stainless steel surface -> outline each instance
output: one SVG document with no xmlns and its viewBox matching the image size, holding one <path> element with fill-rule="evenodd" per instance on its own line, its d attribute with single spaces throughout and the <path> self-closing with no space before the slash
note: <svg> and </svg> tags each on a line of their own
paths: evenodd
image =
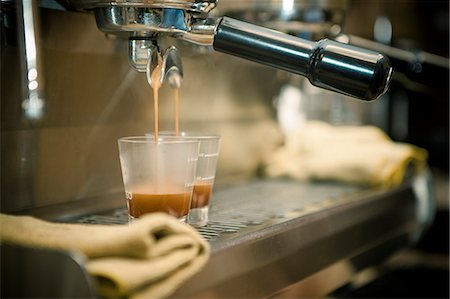
<svg viewBox="0 0 450 299">
<path fill-rule="evenodd" d="M 165 6 L 162 6 L 163 1 L 147 3 L 143 6 L 129 5 L 128 1 L 116 6 L 99 1 L 98 5 L 94 6 L 95 16 L 99 29 L 105 32 L 120 34 L 125 32 L 130 34 L 129 43 L 129 59 L 131 64 L 134 69 L 140 72 L 145 72 L 146 63 L 145 59 L 149 60 L 149 52 L 154 51 L 154 47 L 157 46 L 157 38 L 163 35 L 177 36 L 181 39 L 197 44 L 204 45 L 211 45 L 215 21 L 203 18 L 195 18 L 189 14 L 195 12 L 204 11 L 206 6 L 195 5 L 200 9 L 179 9 L 177 2 L 167 1 Z M 79 7 L 85 7 L 83 4 Z"/>
<path fill-rule="evenodd" d="M 248 225 L 235 233 L 225 233 L 211 240 L 212 256 L 205 269 L 195 276 L 176 293 L 173 297 L 214 298 L 247 298 L 266 297 L 280 290 L 305 279 L 340 262 L 345 262 L 353 273 L 381 260 L 401 248 L 411 243 L 418 224 L 415 216 L 416 198 L 409 185 L 395 190 L 360 190 L 350 187 L 335 186 L 327 184 L 310 185 L 266 181 L 227 191 L 216 195 L 211 219 L 215 221 L 231 221 Z M 332 290 L 316 290 L 325 293 Z"/>
<path fill-rule="evenodd" d="M 345 14 L 349 6 L 349 0 L 293 0 L 289 1 L 275 0 L 228 0 L 226 1 L 219 1 L 217 7 L 211 12 L 221 15 L 225 15 L 273 29 L 312 40 L 334 37 L 341 32 L 344 24 Z"/>
<path fill-rule="evenodd" d="M 164 80 L 167 81 L 171 88 L 180 88 L 182 83 L 183 75 L 183 68 L 180 54 L 176 47 L 172 46 L 165 51 L 163 58 L 162 72 Z"/>
<path fill-rule="evenodd" d="M 364 100 L 375 100 L 387 90 L 392 70 L 389 65 L 388 59 L 377 53 L 328 41 L 322 41 L 315 45 L 313 43 L 254 25 L 224 17 L 217 19 L 203 15 L 197 16 L 195 11 L 181 7 L 176 7 L 172 1 L 161 1 L 142 3 L 135 5 L 134 1 L 112 3 L 101 1 L 95 1 L 91 6 L 79 5 L 80 8 L 94 8 L 98 26 L 100 30 L 113 33 L 121 33 L 128 32 L 132 34 L 141 36 L 143 32 L 156 40 L 161 36 L 167 35 L 179 38 L 186 41 L 207 45 L 212 45 L 215 50 L 265 64 L 308 77 L 311 82 L 316 86 L 341 93 Z M 131 46 L 129 57 L 141 57 L 136 51 L 145 52 L 145 48 Z M 142 71 L 143 67 L 135 67 L 138 71 Z"/>
<path fill-rule="evenodd" d="M 102 34 L 89 14 L 41 9 L 42 50 L 47 96 L 45 117 L 36 124 L 23 119 L 21 108 L 21 53 L 16 42 L 18 36 L 14 18 L 5 17 L 6 1 L 1 1 L 2 24 L 1 67 L 1 212 L 30 214 L 49 219 L 72 219 L 80 214 L 88 214 L 87 219 L 112 223 L 116 218 L 102 213 L 107 209 L 125 206 L 115 140 L 126 135 L 145 134 L 151 130 L 151 92 L 144 76 L 129 69 L 126 43 L 108 34 Z M 431 206 L 416 203 L 419 196 L 408 186 L 393 190 L 365 190 L 351 189 L 348 196 L 328 184 L 310 185 L 260 182 L 232 189 L 219 188 L 214 201 L 221 213 L 211 212 L 219 218 L 201 231 L 214 248 L 211 264 L 178 292 L 183 295 L 212 297 L 230 294 L 256 294 L 267 293 L 301 279 L 300 283 L 330 268 L 342 261 L 351 271 L 389 253 L 415 239 L 429 220 Z M 191 53 L 183 51 L 184 80 L 181 105 L 183 130 L 210 130 L 222 134 L 224 142 L 218 168 L 217 183 L 228 188 L 230 183 L 244 183 L 256 173 L 263 157 L 282 141 L 273 118 L 272 101 L 279 84 L 269 68 L 219 54 Z M 173 110 L 170 101 L 161 101 L 162 130 L 171 130 Z M 192 36 L 197 37 L 215 26 L 195 19 Z M 311 192 L 324 197 L 323 204 L 308 201 Z M 162 88 L 160 98 L 171 99 L 171 93 Z M 30 265 L 40 260 L 34 258 L 27 263 L 16 263 L 13 267 Z M 43 270 L 59 263 L 44 262 Z"/>
<path fill-rule="evenodd" d="M 84 256 L 76 252 L 72 252 L 32 248 L 6 244 L 1 244 L 1 286 L 0 294 L 1 298 L 96 298 L 95 293 L 95 283 L 84 268 Z"/>
<path fill-rule="evenodd" d="M 389 190 L 368 189 L 329 183 L 318 183 L 312 184 L 284 181 L 260 181 L 214 193 L 209 225 L 197 230 L 210 242 L 212 249 L 211 259 L 204 270 L 195 276 L 176 293 L 173 297 L 214 298 L 247 298 L 266 297 L 292 285 L 308 295 L 323 296 L 347 282 L 358 272 L 367 267 L 380 262 L 398 250 L 412 244 L 431 222 L 434 214 L 433 200 L 430 196 L 429 179 L 425 174 L 398 188 Z M 85 223 L 127 223 L 126 209 L 107 214 L 86 216 L 77 221 Z M 337 275 L 339 279 L 330 277 L 330 272 Z M 316 283 L 312 290 L 310 279 Z"/>
<path fill-rule="evenodd" d="M 331 183 L 304 183 L 275 180 L 263 180 L 214 193 L 209 224 L 198 231 L 209 241 L 212 249 L 211 257 L 205 268 L 186 283 L 174 294 L 174 298 L 258 298 L 271 296 L 293 285 L 309 295 L 324 296 L 345 283 L 361 270 L 378 263 L 400 249 L 406 247 L 416 240 L 416 233 L 426 226 L 417 213 L 418 195 L 414 180 L 398 188 L 387 190 L 362 188 Z M 126 209 L 120 209 L 115 211 L 89 215 L 79 218 L 65 219 L 71 222 L 109 224 L 124 224 L 128 221 Z M 38 268 L 42 266 L 37 259 L 29 262 Z M 426 222 L 430 222 L 434 214 L 428 214 Z M 66 281 L 69 277 L 65 275 L 57 281 Z M 24 269 L 19 267 L 14 270 L 19 272 Z M 59 272 L 65 269 L 54 269 Z"/>
<path fill-rule="evenodd" d="M 114 7 L 118 6 L 133 7 L 140 7 L 163 8 L 173 8 L 186 10 L 198 13 L 208 12 L 216 6 L 217 0 L 138 0 L 118 1 L 96 0 L 70 0 L 71 4 L 79 8 L 89 9 L 99 7 L 107 7 L 111 6 Z"/>
<path fill-rule="evenodd" d="M 431 193 L 430 178 L 427 172 L 422 175 L 414 177 L 410 182 L 401 187 L 391 190 L 372 189 L 334 183 L 306 183 L 278 180 L 263 180 L 217 192 L 215 192 L 210 213 L 210 221 L 206 227 L 197 228 L 204 238 L 209 239 L 214 250 L 222 250 L 232 245 L 234 241 L 228 244 L 229 241 L 238 237 L 243 233 L 248 234 L 294 219 L 341 206 L 346 206 L 342 209 L 350 208 L 347 204 L 362 202 L 369 198 L 373 201 L 383 200 L 400 195 L 403 199 L 407 199 L 413 208 L 411 216 L 417 226 L 410 233 L 422 232 L 424 228 L 430 225 L 435 211 L 434 200 Z M 126 207 L 109 212 L 89 215 L 78 218 L 75 222 L 97 224 L 124 224 L 129 222 Z M 410 234 L 411 239 L 417 239 L 417 234 Z M 74 221 L 69 219 L 65 221 Z"/>
<path fill-rule="evenodd" d="M 50 219 L 62 214 L 71 216 L 125 205 L 123 184 L 121 179 L 116 140 L 121 137 L 153 132 L 153 113 L 152 92 L 144 75 L 131 69 L 127 60 L 127 42 L 112 35 L 107 35 L 98 30 L 94 19 L 91 14 L 40 8 L 42 45 L 41 50 L 46 87 L 46 115 L 38 122 L 31 122 L 24 118 L 20 105 L 23 99 L 21 91 L 22 83 L 21 54 L 17 39 L 16 9 L 1 2 L 1 45 L 1 143 L 1 211 L 8 213 L 23 213 Z M 177 46 L 183 55 L 183 83 L 179 92 L 180 128 L 185 131 L 212 131 L 224 136 L 223 151 L 219 158 L 216 184 L 220 188 L 243 182 L 254 176 L 263 156 L 279 144 L 281 136 L 272 114 L 273 107 L 271 101 L 277 91 L 279 83 L 272 69 L 213 52 L 199 54 L 180 42 Z M 168 83 L 160 89 L 160 130 L 174 130 L 173 93 Z"/>
<path fill-rule="evenodd" d="M 139 7 L 129 6 L 124 1 L 124 5 L 108 7 L 99 7 L 94 9 L 95 16 L 98 27 L 102 31 L 116 34 L 127 33 L 133 34 L 142 33 L 153 36 L 160 35 L 167 35 L 176 36 L 181 39 L 197 44 L 206 46 L 211 45 L 213 32 L 215 27 L 215 19 L 210 19 L 202 17 L 192 17 L 189 12 L 181 9 L 170 8 L 170 2 L 167 7 L 163 8 L 150 6 Z"/>
<path fill-rule="evenodd" d="M 41 51 L 46 87 L 46 114 L 37 124 L 24 119 L 20 108 L 22 73 L 20 66 L 21 55 L 20 48 L 15 41 L 18 28 L 12 18 L 2 24 L 2 39 L 1 76 L 1 212 L 37 211 L 41 208 L 71 202 L 73 210 L 66 210 L 70 215 L 76 206 L 110 206 L 116 199 L 123 199 L 116 144 L 117 138 L 139 132 L 144 133 L 149 130 L 150 116 L 150 91 L 144 77 L 131 70 L 126 59 L 126 44 L 106 37 L 96 27 L 95 20 L 87 14 L 41 9 L 42 43 Z M 2 5 L 2 17 L 6 20 L 15 10 L 5 11 Z M 63 206 L 53 210 L 59 214 Z"/>
<path fill-rule="evenodd" d="M 135 69 L 139 69 L 143 68 L 146 73 L 147 82 L 152 87 L 152 75 L 153 71 L 157 66 L 160 62 L 162 64 L 161 69 L 160 83 L 167 82 L 171 88 L 177 88 L 181 87 L 183 76 L 183 69 L 182 65 L 181 56 L 178 50 L 175 46 L 171 46 L 164 51 L 161 55 L 159 47 L 153 44 L 146 50 L 144 48 L 144 52 L 147 52 L 147 58 L 140 59 L 136 65 Z M 142 57 L 146 55 L 143 53 Z"/>
<path fill-rule="evenodd" d="M 323 40 L 316 43 L 294 37 L 274 31 L 229 18 L 224 17 L 218 25 L 213 44 L 215 50 L 234 55 L 306 76 L 313 85 L 365 100 L 374 100 L 387 91 L 392 71 L 388 59 L 382 55 L 374 52 L 357 48 L 329 40 Z"/>
<path fill-rule="evenodd" d="M 139 72 L 146 72 L 148 63 L 152 66 L 152 70 L 157 64 L 157 54 L 159 50 L 154 39 L 149 37 L 140 37 L 138 38 L 130 38 L 128 42 L 129 48 L 129 60 L 131 67 L 135 70 Z"/>
<path fill-rule="evenodd" d="M 23 97 L 21 104 L 25 117 L 30 120 L 38 120 L 43 117 L 45 108 L 45 97 L 44 80 L 42 62 L 41 42 L 40 29 L 40 22 L 38 4 L 38 0 L 21 0 L 16 2 L 17 16 L 19 31 L 18 37 L 21 50 L 22 80 L 23 88 L 22 86 Z"/>
<path fill-rule="evenodd" d="M 222 12 L 243 11 L 276 11 L 281 14 L 285 10 L 291 9 L 295 11 L 301 11 L 312 8 L 321 9 L 344 9 L 348 6 L 349 2 L 348 0 L 293 0 L 289 1 L 281 0 L 225 0 L 218 2 L 217 9 Z"/>
</svg>

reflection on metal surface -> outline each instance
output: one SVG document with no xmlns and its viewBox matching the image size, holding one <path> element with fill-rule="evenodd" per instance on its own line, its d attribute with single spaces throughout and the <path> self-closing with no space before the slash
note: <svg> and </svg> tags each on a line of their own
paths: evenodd
<svg viewBox="0 0 450 299">
<path fill-rule="evenodd" d="M 388 60 L 383 55 L 370 51 L 361 49 L 329 40 L 322 40 L 316 43 L 298 38 L 229 18 L 224 17 L 218 25 L 213 44 L 215 50 L 272 66 L 307 77 L 313 85 L 364 100 L 374 100 L 387 91 L 391 77 L 392 70 Z"/>
<path fill-rule="evenodd" d="M 323 0 L 319 1 L 313 0 L 228 0 L 219 2 L 216 9 L 222 14 L 227 15 L 253 23 L 301 37 L 311 40 L 316 40 L 328 37 L 332 38 L 341 32 L 343 26 L 345 14 L 349 4 L 349 0 Z"/>
<path fill-rule="evenodd" d="M 1 182 L 2 212 L 25 213 L 51 219 L 57 214 L 65 213 L 71 215 L 125 205 L 116 141 L 120 137 L 151 132 L 152 94 L 144 75 L 131 69 L 127 61 L 127 45 L 119 38 L 110 38 L 98 30 L 92 15 L 76 12 L 41 9 L 42 35 L 46 90 L 50 92 L 46 95 L 47 107 L 45 117 L 37 124 L 24 120 L 20 106 L 22 100 L 21 89 L 20 49 L 15 42 L 17 33 L 13 26 L 2 27 L 7 43 L 2 43 L 1 72 Z M 226 138 L 225 151 L 219 160 L 217 183 L 222 186 L 236 183 L 253 176 L 261 158 L 261 154 L 255 155 L 255 148 L 266 153 L 279 143 L 280 134 L 271 116 L 271 100 L 279 83 L 273 79 L 273 70 L 218 54 L 213 54 L 200 57 L 186 47 L 182 48 L 183 58 L 183 72 L 189 76 L 183 78 L 180 106 L 182 113 L 181 125 L 184 130 L 203 131 L 210 130 L 220 133 Z M 172 129 L 173 105 L 171 88 L 161 88 L 161 112 L 161 127 L 167 130 Z M 15 17 L 16 11 L 11 9 L 7 15 Z M 218 67 L 221 71 L 220 76 L 216 77 Z M 239 148 L 233 147 L 234 142 L 240 144 Z M 253 76 L 256 70 L 260 77 Z"/>
<path fill-rule="evenodd" d="M 25 117 L 31 120 L 37 120 L 43 117 L 45 107 L 44 92 L 44 83 L 42 71 L 42 55 L 40 45 L 40 28 L 38 4 L 38 0 L 22 0 L 17 2 L 17 18 L 19 22 L 19 39 L 22 50 L 22 59 L 23 75 L 24 79 L 22 108 L 24 111 Z"/>
<path fill-rule="evenodd" d="M 175 37 L 196 44 L 201 43 L 205 46 L 212 46 L 215 50 L 264 64 L 307 77 L 315 86 L 348 95 L 363 100 L 374 100 L 384 93 L 388 88 L 392 70 L 389 65 L 389 61 L 381 54 L 327 40 L 322 40 L 316 44 L 303 39 L 255 25 L 225 17 L 215 18 L 183 6 L 190 1 L 178 3 L 170 1 L 162 2 L 161 1 L 141 3 L 141 6 L 136 6 L 134 1 L 112 2 L 106 1 L 93 1 L 86 4 L 75 1 L 74 5 L 85 9 L 89 8 L 94 9 L 98 27 L 101 31 L 119 34 L 129 34 L 130 44 L 129 60 L 134 62 L 136 57 L 144 57 L 147 50 L 152 51 L 152 44 L 156 45 L 161 37 L 168 36 Z M 153 43 L 141 43 L 137 47 L 134 41 L 135 37 L 152 39 Z M 292 11 L 295 4 L 284 1 L 282 5 L 286 10 L 288 5 Z M 316 17 L 313 10 L 312 16 L 307 17 L 318 22 L 322 21 L 322 17 Z M 325 59 L 330 59 L 341 63 L 330 63 Z M 139 71 L 144 71 L 143 67 L 134 67 Z M 356 70 L 348 67 L 349 65 L 353 67 L 358 66 Z M 194 6 L 198 1 L 191 1 Z M 209 12 L 208 9 L 200 12 Z"/>
<path fill-rule="evenodd" d="M 423 175 L 414 177 L 412 180 L 412 188 L 415 195 L 417 199 L 416 204 L 416 208 L 417 228 L 415 236 L 414 235 L 415 240 L 419 240 L 423 232 L 431 226 L 436 212 L 436 199 L 434 195 L 433 185 L 432 184 L 433 182 L 430 170 L 425 168 Z"/>
<path fill-rule="evenodd" d="M 324 296 L 351 279 L 357 272 L 379 262 L 413 242 L 422 225 L 416 213 L 416 196 L 409 183 L 391 190 L 365 189 L 352 186 L 329 183 L 310 184 L 289 181 L 265 180 L 216 192 L 213 198 L 209 224 L 198 231 L 209 241 L 212 249 L 210 260 L 202 271 L 196 274 L 174 294 L 173 298 L 252 298 L 289 296 L 289 290 L 308 296 Z M 64 220 L 72 222 L 103 224 L 125 224 L 128 220 L 126 208 L 114 211 L 88 215 Z M 74 259 L 54 263 L 62 257 L 48 255 L 46 259 L 37 257 L 14 268 L 14 273 L 23 273 L 30 264 L 33 269 L 51 269 L 50 274 L 56 275 L 69 270 L 49 267 L 49 265 L 65 265 Z M 63 293 L 68 297 L 74 297 L 81 289 L 86 290 L 86 282 L 89 278 L 83 270 L 83 260 L 77 260 L 78 265 L 70 268 L 77 280 L 71 280 L 71 294 Z M 43 289 L 32 285 L 26 292 L 38 291 Z M 62 282 L 68 272 L 51 281 Z M 22 258 L 31 258 L 30 252 L 24 252 Z"/>
<path fill-rule="evenodd" d="M 306 184 L 264 181 L 225 191 L 215 196 L 211 219 L 233 219 L 244 222 L 248 219 L 257 219 L 256 223 L 233 233 L 225 234 L 211 239 L 213 254 L 206 268 L 175 294 L 175 297 L 210 298 L 227 297 L 264 297 L 305 279 L 327 268 L 340 261 L 348 263 L 349 268 L 358 271 L 381 260 L 411 242 L 412 236 L 416 230 L 417 219 L 414 215 L 416 199 L 409 186 L 404 186 L 395 190 L 359 190 L 353 187 L 346 187 L 330 184 Z M 322 292 L 332 291 L 331 287 L 325 288 Z M 226 267 L 227 271 L 216 271 Z"/>
<path fill-rule="evenodd" d="M 278 297 L 288 296 L 293 292 L 307 296 L 324 296 L 348 281 L 359 271 L 381 261 L 400 249 L 412 243 L 425 226 L 415 209 L 417 198 L 410 183 L 391 190 L 374 190 L 330 183 L 310 184 L 285 181 L 258 181 L 247 185 L 216 192 L 212 204 L 209 224 L 198 231 L 209 241 L 212 247 L 212 257 L 205 269 L 194 277 L 177 292 L 173 297 L 212 298 L 249 298 L 273 296 Z M 124 223 L 128 221 L 126 208 L 114 212 L 81 217 L 77 222 L 109 224 Z M 428 213 L 426 221 L 430 221 L 434 215 Z"/>
<path fill-rule="evenodd" d="M 2 298 L 96 298 L 95 291 L 94 282 L 83 267 L 84 263 L 84 256 L 78 253 L 55 250 L 41 249 L 24 247 L 5 244 L 1 244 L 0 248 L 1 256 L 1 283 L 2 287 L 0 293 Z"/>
<path fill-rule="evenodd" d="M 70 3 L 76 7 L 81 8 L 88 9 L 102 7 L 116 7 L 120 6 L 127 7 L 140 7 L 163 8 L 169 8 L 182 9 L 198 13 L 207 13 L 216 6 L 217 0 L 175 0 L 177 1 L 169 0 L 153 0 L 149 1 L 143 0 L 114 1 L 103 0 L 69 0 Z"/>
<path fill-rule="evenodd" d="M 167 81 L 171 88 L 180 88 L 182 83 L 183 75 L 183 68 L 180 54 L 177 48 L 171 45 L 165 52 L 163 58 L 163 64 L 162 68 L 163 80 Z"/>
<path fill-rule="evenodd" d="M 129 47 L 129 63 L 133 69 L 139 72 L 146 72 L 147 66 L 149 63 L 152 68 L 150 74 L 157 64 L 157 53 L 159 50 L 153 38 L 147 37 L 140 37 L 138 38 L 130 38 L 128 43 Z"/>
</svg>

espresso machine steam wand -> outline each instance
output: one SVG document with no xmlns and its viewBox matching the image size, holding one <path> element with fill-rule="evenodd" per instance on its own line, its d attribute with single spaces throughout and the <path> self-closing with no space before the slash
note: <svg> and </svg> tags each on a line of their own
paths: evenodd
<svg viewBox="0 0 450 299">
<path fill-rule="evenodd" d="M 388 58 L 376 52 L 325 39 L 314 42 L 227 17 L 214 18 L 207 14 L 216 6 L 217 0 L 131 0 L 125 1 L 83 0 L 71 0 L 71 4 L 78 9 L 93 10 L 100 30 L 108 33 L 119 34 L 129 33 L 129 58 L 131 66 L 139 72 L 147 72 L 149 62 L 151 67 L 152 54 L 159 51 L 158 40 L 163 36 L 171 36 L 197 45 L 210 46 L 215 50 L 267 65 L 307 77 L 313 85 L 363 100 L 370 101 L 376 99 L 387 91 L 392 74 L 392 70 Z M 181 60 L 177 57 L 172 63 L 172 75 L 176 73 L 177 81 L 172 78 L 172 82 L 182 83 L 180 77 Z M 175 47 L 170 47 L 166 56 L 179 57 Z M 167 75 L 169 67 L 163 72 L 163 76 Z"/>
</svg>

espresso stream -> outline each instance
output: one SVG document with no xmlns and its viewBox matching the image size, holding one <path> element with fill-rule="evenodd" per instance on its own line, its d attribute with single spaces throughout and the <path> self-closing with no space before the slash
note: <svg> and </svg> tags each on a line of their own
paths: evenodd
<svg viewBox="0 0 450 299">
<path fill-rule="evenodd" d="M 160 55 L 158 55 L 158 64 L 155 68 L 151 74 L 151 82 L 150 84 L 153 90 L 154 104 L 154 126 L 155 142 L 159 141 L 158 140 L 158 136 L 159 128 L 158 130 L 159 114 L 159 110 L 158 105 L 159 97 L 158 99 L 159 94 L 159 90 L 162 84 L 161 82 L 162 64 L 161 60 L 162 60 Z"/>
<path fill-rule="evenodd" d="M 179 134 L 179 91 L 178 87 L 174 87 L 176 88 L 173 88 L 174 99 L 175 105 L 175 130 L 177 137 Z"/>
<path fill-rule="evenodd" d="M 131 192 L 131 196 L 127 202 L 129 213 L 132 217 L 139 217 L 144 214 L 154 212 L 164 212 L 179 218 L 187 215 L 189 211 L 190 197 L 190 193 L 150 194 L 135 193 Z M 162 72 L 162 59 L 158 54 L 158 64 L 151 74 L 151 81 L 150 85 L 153 90 L 154 110 L 154 129 L 155 143 L 158 143 L 159 129 L 158 125 L 159 119 L 159 90 L 162 84 L 161 80 Z M 212 189 L 212 184 L 195 184 L 193 190 L 191 208 L 200 208 L 208 205 Z M 177 137 L 179 134 L 179 88 L 175 87 L 173 90 L 175 109 L 175 130 Z"/>
<path fill-rule="evenodd" d="M 162 64 L 160 56 L 158 56 L 158 64 L 155 68 L 151 74 L 151 86 L 153 90 L 154 104 L 154 126 L 155 142 L 157 142 L 159 133 L 159 129 L 158 125 L 159 121 L 159 89 L 161 88 Z M 173 90 L 174 99 L 175 107 L 175 130 L 177 137 L 179 134 L 179 87 L 174 87 Z"/>
</svg>

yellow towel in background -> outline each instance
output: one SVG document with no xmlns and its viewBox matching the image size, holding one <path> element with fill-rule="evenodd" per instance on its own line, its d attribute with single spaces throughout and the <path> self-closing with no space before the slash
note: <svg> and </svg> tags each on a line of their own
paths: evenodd
<svg viewBox="0 0 450 299">
<path fill-rule="evenodd" d="M 209 245 L 195 229 L 166 214 L 155 213 L 141 218 L 128 225 L 98 225 L 55 223 L 49 222 L 26 216 L 13 216 L 0 214 L 0 241 L 24 246 L 53 249 L 76 251 L 82 252 L 87 258 L 86 265 L 87 271 L 96 278 L 99 295 L 105 297 L 154 298 L 163 298 L 169 296 L 184 282 L 195 273 L 199 271 L 207 261 L 209 256 Z"/>
<path fill-rule="evenodd" d="M 310 121 L 297 133 L 286 138 L 285 145 L 277 150 L 273 155 L 266 160 L 266 174 L 273 177 L 280 176 L 287 176 L 302 180 L 331 180 L 364 185 L 388 187 L 397 186 L 403 182 L 408 169 L 418 171 L 426 165 L 427 154 L 425 150 L 409 144 L 394 142 L 381 130 L 372 126 L 357 127 L 353 126 L 334 126 L 318 121 Z"/>
</svg>

